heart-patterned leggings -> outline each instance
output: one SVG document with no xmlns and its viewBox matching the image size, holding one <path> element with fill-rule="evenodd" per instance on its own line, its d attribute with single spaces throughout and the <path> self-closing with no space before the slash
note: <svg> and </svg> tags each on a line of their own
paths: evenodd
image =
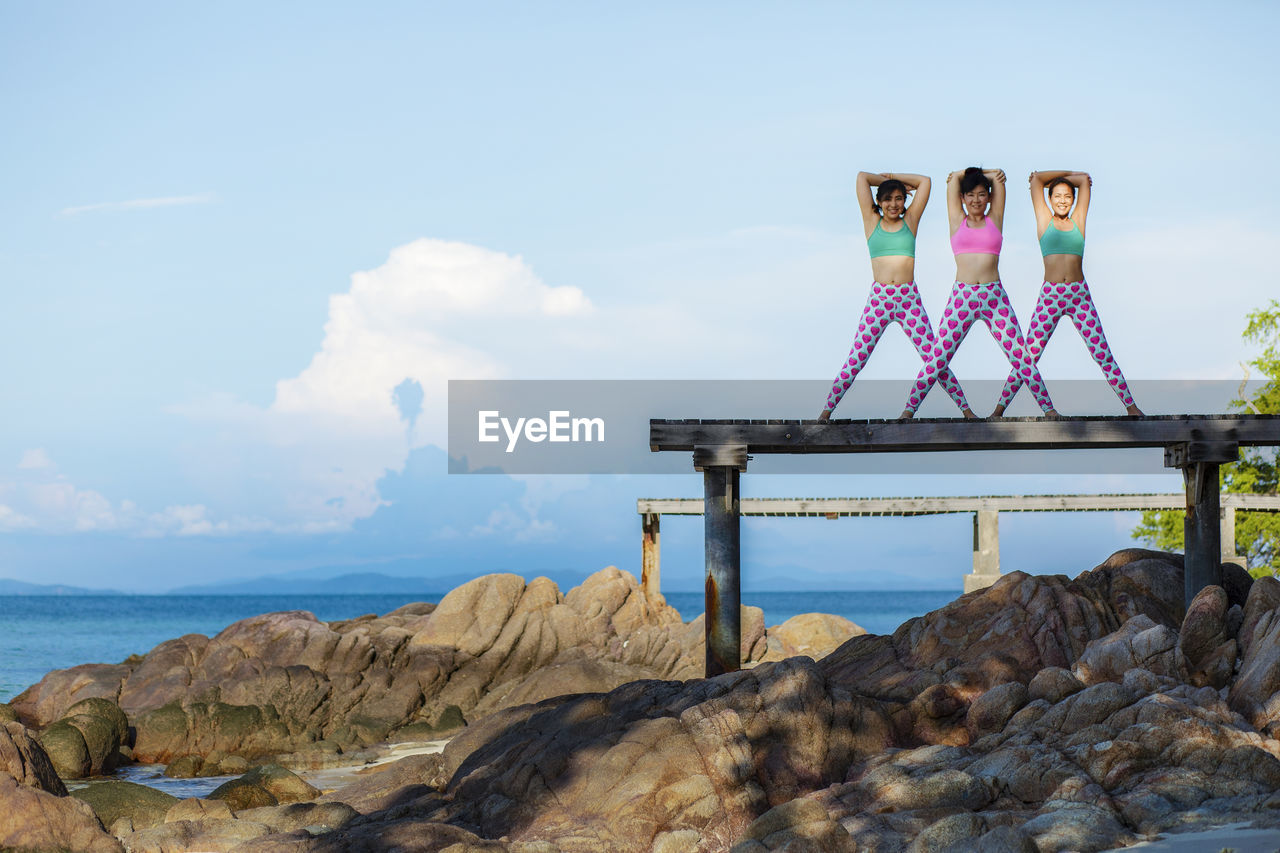
<svg viewBox="0 0 1280 853">
<path fill-rule="evenodd" d="M 1101 368 L 1108 382 L 1124 406 L 1132 406 L 1134 401 L 1126 382 L 1108 347 L 1096 309 L 1086 282 L 1055 283 L 1047 282 L 1043 283 L 1027 335 L 1027 347 L 1034 362 L 1038 362 L 1060 319 L 1065 315 L 1070 318 L 1088 347 L 1092 357 Z M 1009 374 L 1000 397 L 1000 403 L 1007 406 L 1024 383 L 1022 376 L 1016 371 Z"/>
<path fill-rule="evenodd" d="M 1029 387 L 1043 411 L 1049 411 L 1053 405 L 1034 361 L 1026 357 L 1026 347 L 1015 315 L 1004 288 L 999 281 L 971 285 L 956 281 L 938 327 L 934 358 L 927 359 L 908 397 L 906 409 L 914 413 L 934 383 L 940 380 L 942 372 L 949 370 L 948 364 L 971 327 L 979 319 L 983 320 L 1011 363 L 1013 370 Z"/>
<path fill-rule="evenodd" d="M 917 286 L 914 282 L 895 285 L 888 285 L 873 281 L 871 291 L 859 322 L 852 348 L 832 386 L 826 405 L 826 411 L 832 411 L 863 368 L 881 336 L 890 323 L 898 322 L 916 348 L 922 360 L 928 362 L 932 360 L 935 342 L 933 330 L 922 304 Z M 969 407 L 961 388 L 951 371 L 944 366 L 935 378 L 962 410 Z"/>
</svg>

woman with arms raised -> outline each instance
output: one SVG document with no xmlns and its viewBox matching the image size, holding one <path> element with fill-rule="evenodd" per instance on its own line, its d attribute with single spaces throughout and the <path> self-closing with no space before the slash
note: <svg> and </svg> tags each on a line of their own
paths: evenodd
<svg viewBox="0 0 1280 853">
<path fill-rule="evenodd" d="M 956 279 L 936 335 L 935 358 L 927 361 L 908 399 L 904 418 L 912 417 L 933 383 L 939 379 L 974 322 L 982 319 L 1010 362 L 1015 373 L 1023 377 L 1046 416 L 1058 417 L 1034 362 L 1027 357 L 1018 322 L 1000 280 L 998 268 L 1006 197 L 1004 171 L 969 167 L 962 173 L 954 172 L 948 177 L 947 197 L 952 247 L 957 266 Z"/>
<path fill-rule="evenodd" d="M 934 344 L 933 331 L 914 280 L 915 236 L 930 193 L 930 178 L 913 174 L 858 172 L 856 189 L 871 261 L 874 280 L 857 328 L 852 348 L 833 384 L 819 421 L 826 422 L 863 367 L 887 326 L 894 321 L 900 324 L 925 362 L 932 361 Z M 950 369 L 943 369 L 936 377 L 967 417 L 975 417 Z M 907 194 L 915 191 L 915 200 L 907 206 Z M 871 187 L 878 187 L 874 201 Z"/>
<path fill-rule="evenodd" d="M 1070 318 L 1088 347 L 1092 356 L 1129 415 L 1138 416 L 1143 413 L 1136 405 L 1125 380 L 1108 347 L 1083 271 L 1084 237 L 1092 183 L 1090 176 L 1083 172 L 1052 171 L 1031 173 L 1030 186 L 1044 268 L 1044 280 L 1026 337 L 1028 352 L 1033 362 L 1038 362 L 1049 339 L 1063 315 Z M 1023 383 L 1023 377 L 1015 370 L 1008 377 L 993 416 L 1001 416 Z"/>
</svg>

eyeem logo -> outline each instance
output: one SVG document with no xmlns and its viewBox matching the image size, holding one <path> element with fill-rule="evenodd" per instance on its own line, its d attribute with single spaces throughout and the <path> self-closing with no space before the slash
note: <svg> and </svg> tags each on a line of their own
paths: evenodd
<svg viewBox="0 0 1280 853">
<path fill-rule="evenodd" d="M 522 436 L 528 441 L 537 443 L 546 440 L 553 442 L 604 442 L 604 420 L 600 418 L 571 418 L 568 410 L 550 411 L 546 420 L 539 418 L 517 418 L 514 424 L 495 410 L 478 411 L 478 441 L 483 442 L 500 442 L 499 427 L 507 436 L 507 446 L 505 452 L 511 453 Z"/>
</svg>

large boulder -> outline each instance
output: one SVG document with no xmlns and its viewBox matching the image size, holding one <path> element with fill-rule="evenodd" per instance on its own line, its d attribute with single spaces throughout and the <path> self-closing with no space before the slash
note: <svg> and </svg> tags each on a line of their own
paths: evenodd
<svg viewBox="0 0 1280 853">
<path fill-rule="evenodd" d="M 1188 609 L 1179 632 L 1178 649 L 1188 670 L 1188 682 L 1195 686 L 1210 686 L 1220 690 L 1231 678 L 1237 654 L 1237 643 L 1228 626 L 1228 618 L 1231 605 L 1228 594 L 1223 588 L 1211 585 L 1204 588 L 1195 596 Z"/>
<path fill-rule="evenodd" d="M 866 634 L 865 630 L 848 619 L 837 615 L 821 613 L 803 613 L 790 618 L 779 625 L 766 629 L 767 650 L 764 660 L 775 660 L 798 655 L 806 655 L 816 660 L 829 654 L 850 638 Z"/>
<path fill-rule="evenodd" d="M 108 773 L 124 762 L 120 750 L 126 743 L 129 733 L 128 721 L 120 708 L 109 700 L 94 697 L 81 700 L 68 707 L 64 716 L 38 734 L 39 739 L 61 777 L 73 779 Z"/>
<path fill-rule="evenodd" d="M 1178 676 L 1186 667 L 1179 650 L 1179 633 L 1167 625 L 1157 624 L 1144 613 L 1128 619 L 1118 630 L 1090 642 L 1081 654 L 1073 673 L 1086 685 L 1107 681 L 1120 683 L 1128 671 L 1139 669 L 1171 677 Z"/>
<path fill-rule="evenodd" d="M 77 788 L 70 795 L 88 804 L 105 827 L 111 828 L 121 818 L 127 819 L 135 830 L 163 824 L 167 811 L 178 802 L 177 798 L 154 788 L 122 780 L 103 780 L 90 782 Z"/>
<path fill-rule="evenodd" d="M 42 731 L 38 735 L 41 746 L 48 756 L 57 774 L 63 779 L 78 779 L 90 775 L 92 765 L 90 754 L 80 729 L 63 720 L 59 720 Z"/>
<path fill-rule="evenodd" d="M 1247 599 L 1238 638 L 1242 652 L 1237 676 L 1229 689 L 1230 706 L 1244 716 L 1257 729 L 1274 736 L 1280 723 L 1280 582 L 1274 578 L 1262 578 L 1253 584 Z"/>
<path fill-rule="evenodd" d="M 66 850 L 81 853 L 124 853 L 124 849 L 117 839 L 106 833 L 89 805 L 72 797 L 55 795 L 39 788 L 21 784 L 7 772 L 0 772 L 0 849 L 20 851 Z"/>
<path fill-rule="evenodd" d="M 22 724 L 15 721 L 0 724 L 0 772 L 13 776 L 18 783 L 61 796 L 68 793 L 48 755 L 40 744 Z"/>
<path fill-rule="evenodd" d="M 321 792 L 291 771 L 277 764 L 269 764 L 255 768 L 242 776 L 224 783 L 209 794 L 208 800 L 225 800 L 234 811 L 286 803 L 293 803 L 315 799 Z"/>
</svg>

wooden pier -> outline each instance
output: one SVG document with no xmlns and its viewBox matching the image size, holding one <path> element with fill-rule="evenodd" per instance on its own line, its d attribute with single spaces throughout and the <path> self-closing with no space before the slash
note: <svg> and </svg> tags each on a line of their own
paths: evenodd
<svg viewBox="0 0 1280 853">
<path fill-rule="evenodd" d="M 740 669 L 740 478 L 753 454 L 1007 451 L 1057 449 L 1164 448 L 1164 465 L 1182 470 L 1185 487 L 1185 596 L 1188 603 L 1202 587 L 1221 583 L 1221 498 L 1218 487 L 1219 465 L 1236 461 L 1241 446 L 1280 446 L 1280 415 L 1209 415 L 1201 416 L 1087 417 L 1044 419 L 957 420 L 953 419 L 804 421 L 800 420 L 650 420 L 650 450 L 692 452 L 694 469 L 703 473 L 706 573 L 707 675 Z M 656 515 L 645 535 L 657 541 Z"/>
</svg>

